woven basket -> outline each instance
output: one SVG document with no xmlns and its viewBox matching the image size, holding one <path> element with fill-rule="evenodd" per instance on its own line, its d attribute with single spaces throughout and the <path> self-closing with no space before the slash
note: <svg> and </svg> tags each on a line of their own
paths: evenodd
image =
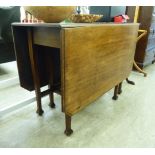
<svg viewBox="0 0 155 155">
<path fill-rule="evenodd" d="M 68 19 L 75 23 L 90 23 L 98 21 L 99 19 L 103 17 L 103 15 L 89 14 L 72 14 L 74 15 L 70 15 L 72 16 Z"/>
</svg>

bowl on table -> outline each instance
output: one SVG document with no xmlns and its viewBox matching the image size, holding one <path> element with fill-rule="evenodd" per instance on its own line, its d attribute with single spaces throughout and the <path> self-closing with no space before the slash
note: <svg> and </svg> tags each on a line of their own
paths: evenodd
<svg viewBox="0 0 155 155">
<path fill-rule="evenodd" d="M 72 14 L 69 19 L 73 22 L 76 23 L 92 23 L 97 21 L 103 17 L 103 15 L 89 14 Z"/>
<path fill-rule="evenodd" d="M 75 10 L 76 6 L 24 6 L 25 11 L 29 13 L 39 20 L 43 20 L 44 22 L 51 23 L 57 23 L 61 22 L 70 16 L 71 16 L 71 14 L 75 13 Z"/>
</svg>

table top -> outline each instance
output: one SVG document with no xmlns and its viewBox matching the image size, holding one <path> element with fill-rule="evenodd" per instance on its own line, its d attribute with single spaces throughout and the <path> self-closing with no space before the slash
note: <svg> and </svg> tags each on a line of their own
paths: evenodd
<svg viewBox="0 0 155 155">
<path fill-rule="evenodd" d="M 139 23 L 119 23 L 107 22 L 109 23 L 102 22 L 86 23 L 23 23 L 17 22 L 19 23 L 15 22 L 17 23 L 12 23 L 12 26 L 17 26 L 32 27 L 56 27 L 61 28 L 65 28 L 69 27 L 67 28 L 76 27 L 83 27 L 90 26 L 88 27 L 93 26 L 105 26 L 109 25 L 107 26 L 114 25 L 116 26 L 125 25 L 123 26 L 128 25 L 139 25 Z"/>
</svg>

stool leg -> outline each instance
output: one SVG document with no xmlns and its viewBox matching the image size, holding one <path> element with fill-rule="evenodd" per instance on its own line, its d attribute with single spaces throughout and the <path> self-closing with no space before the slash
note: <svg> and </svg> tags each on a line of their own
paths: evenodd
<svg viewBox="0 0 155 155">
<path fill-rule="evenodd" d="M 66 128 L 64 132 L 67 136 L 70 136 L 73 132 L 73 130 L 71 128 L 71 116 L 70 116 L 66 114 L 65 113 L 65 118 Z"/>
<path fill-rule="evenodd" d="M 136 63 L 135 60 L 133 64 L 134 66 L 140 73 L 144 74 L 144 77 L 148 76 L 147 75 L 147 73 L 142 70 Z"/>
<path fill-rule="evenodd" d="M 114 96 L 112 98 L 113 100 L 117 100 L 118 98 L 117 93 L 118 95 L 118 85 L 116 85 L 114 89 Z"/>
<path fill-rule="evenodd" d="M 122 83 L 123 82 L 119 83 L 118 90 L 118 94 L 121 94 L 122 92 Z"/>
</svg>

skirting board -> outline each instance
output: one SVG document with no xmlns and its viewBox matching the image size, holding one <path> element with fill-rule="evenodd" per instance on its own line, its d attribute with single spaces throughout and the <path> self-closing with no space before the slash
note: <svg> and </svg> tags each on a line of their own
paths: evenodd
<svg viewBox="0 0 155 155">
<path fill-rule="evenodd" d="M 8 107 L 6 107 L 2 109 L 0 109 L 0 117 L 4 116 L 5 114 L 9 114 L 9 113 L 19 109 L 23 107 L 28 105 L 28 104 L 32 103 L 36 100 L 35 96 L 33 97 L 32 97 L 28 99 L 27 99 L 15 104 Z"/>
<path fill-rule="evenodd" d="M 9 87 L 13 85 L 19 84 L 19 78 L 20 77 L 16 76 L 15 77 L 8 79 L 0 81 L 0 89 L 5 89 L 3 88 Z"/>
</svg>

